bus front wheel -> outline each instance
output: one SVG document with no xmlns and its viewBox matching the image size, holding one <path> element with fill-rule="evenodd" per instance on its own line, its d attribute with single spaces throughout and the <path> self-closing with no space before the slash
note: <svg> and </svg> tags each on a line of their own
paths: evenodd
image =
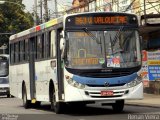
<svg viewBox="0 0 160 120">
<path fill-rule="evenodd" d="M 118 112 L 122 112 L 124 107 L 124 100 L 118 100 L 113 104 L 112 105 L 113 111 Z"/>
<path fill-rule="evenodd" d="M 55 113 L 58 114 L 62 113 L 64 111 L 62 111 L 64 107 L 63 108 L 64 103 L 62 102 L 56 102 L 56 96 L 54 91 L 52 92 L 50 98 L 51 96 L 51 109 L 54 110 Z"/>
<path fill-rule="evenodd" d="M 30 107 L 31 105 L 31 101 L 29 100 L 27 100 L 27 93 L 26 88 L 27 87 L 23 86 L 22 96 L 23 102 L 24 109 L 25 107 L 26 109 Z"/>
</svg>

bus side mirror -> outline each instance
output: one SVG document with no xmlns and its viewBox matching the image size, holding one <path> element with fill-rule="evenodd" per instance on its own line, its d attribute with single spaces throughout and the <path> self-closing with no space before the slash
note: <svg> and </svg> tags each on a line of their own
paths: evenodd
<svg viewBox="0 0 160 120">
<path fill-rule="evenodd" d="M 61 53 L 61 57 L 64 58 L 64 56 L 65 44 L 66 43 L 64 38 L 61 38 L 60 41 L 60 47 Z"/>
</svg>

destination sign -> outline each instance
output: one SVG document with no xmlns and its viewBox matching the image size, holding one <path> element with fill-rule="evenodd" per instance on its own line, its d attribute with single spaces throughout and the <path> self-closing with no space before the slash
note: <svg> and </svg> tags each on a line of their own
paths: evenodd
<svg viewBox="0 0 160 120">
<path fill-rule="evenodd" d="M 127 22 L 127 17 L 125 16 L 113 16 L 109 17 L 103 16 L 105 17 L 75 17 L 75 25 L 81 25 L 96 24 L 126 24 Z"/>
<path fill-rule="evenodd" d="M 138 26 L 138 21 L 136 16 L 131 14 L 119 13 L 93 13 L 87 14 L 87 13 L 85 14 L 81 14 L 70 16 L 69 15 L 66 19 L 66 28 L 69 27 L 67 28 L 76 27 L 84 27 L 96 25 L 96 26 L 101 25 L 134 25 Z"/>
</svg>

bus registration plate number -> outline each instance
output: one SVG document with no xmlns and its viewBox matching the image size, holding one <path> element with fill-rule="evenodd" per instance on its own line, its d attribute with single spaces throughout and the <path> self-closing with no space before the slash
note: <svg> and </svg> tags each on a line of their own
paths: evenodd
<svg viewBox="0 0 160 120">
<path fill-rule="evenodd" d="M 113 91 L 101 91 L 101 96 L 113 96 Z"/>
</svg>

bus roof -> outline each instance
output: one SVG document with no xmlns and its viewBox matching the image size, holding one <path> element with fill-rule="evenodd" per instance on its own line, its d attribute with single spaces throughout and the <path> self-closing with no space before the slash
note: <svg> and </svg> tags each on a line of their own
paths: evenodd
<svg viewBox="0 0 160 120">
<path fill-rule="evenodd" d="M 22 37 L 26 35 L 28 35 L 32 33 L 37 32 L 46 28 L 48 28 L 59 23 L 63 22 L 63 19 L 65 19 L 70 16 L 80 15 L 94 13 L 92 14 L 96 13 L 94 14 L 103 13 L 111 13 L 124 14 L 129 15 L 133 15 L 137 16 L 134 14 L 130 13 L 116 12 L 87 12 L 83 13 L 78 13 L 68 14 L 64 16 L 57 18 L 51 20 L 45 23 L 38 25 L 26 30 L 19 33 L 15 34 L 11 36 L 10 37 L 10 41 L 15 39 L 18 38 Z"/>
<path fill-rule="evenodd" d="M 115 12 L 109 11 L 111 12 L 98 11 L 100 12 L 91 12 L 77 13 L 69 14 L 65 16 L 65 17 L 77 15 L 89 14 L 93 13 L 94 14 L 105 13 L 108 14 L 106 13 L 110 14 L 114 14 L 112 13 L 116 14 L 120 14 L 133 15 L 137 16 L 137 15 L 133 13 L 129 13 L 119 12 Z"/>
<path fill-rule="evenodd" d="M 56 18 L 49 21 L 45 23 L 38 25 L 26 30 L 19 33 L 15 34 L 11 36 L 10 35 L 10 40 L 14 40 L 14 39 L 22 37 L 26 35 L 29 35 L 31 33 L 37 32 L 46 28 L 48 28 L 52 26 L 62 22 L 63 21 L 63 17 L 58 17 L 60 18 Z"/>
</svg>

